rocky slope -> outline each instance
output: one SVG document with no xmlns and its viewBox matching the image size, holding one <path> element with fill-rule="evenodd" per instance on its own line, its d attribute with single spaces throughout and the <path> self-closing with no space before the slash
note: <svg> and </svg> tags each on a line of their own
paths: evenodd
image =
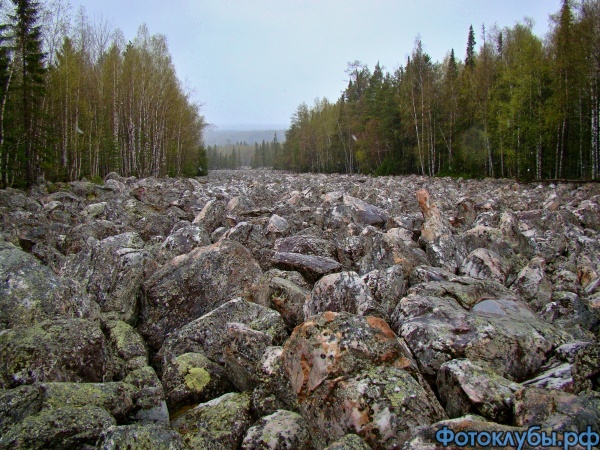
<svg viewBox="0 0 600 450">
<path fill-rule="evenodd" d="M 41 186 L 27 193 L 9 189 L 0 192 L 0 448 L 297 449 L 440 449 L 436 431 L 519 431 L 535 424 L 547 430 L 600 432 L 600 184 L 521 184 L 507 180 L 466 180 L 396 177 L 297 175 L 266 171 L 218 171 L 203 179 L 138 179 L 109 174 L 100 186 L 85 181 Z"/>
</svg>

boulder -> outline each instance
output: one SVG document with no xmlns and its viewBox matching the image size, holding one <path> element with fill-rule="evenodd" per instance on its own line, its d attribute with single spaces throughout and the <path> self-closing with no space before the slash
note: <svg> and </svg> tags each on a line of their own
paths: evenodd
<svg viewBox="0 0 600 450">
<path fill-rule="evenodd" d="M 70 258 L 62 268 L 60 273 L 65 277 L 72 277 L 80 282 L 98 303 L 104 318 L 120 320 L 133 324 L 137 318 L 137 300 L 148 265 L 152 263 L 150 255 L 143 250 L 144 244 L 138 233 L 131 232 L 108 237 L 100 241 L 92 240 L 88 241 L 88 249 Z"/>
<path fill-rule="evenodd" d="M 411 289 L 406 297 L 401 300 L 392 318 L 392 326 L 405 340 L 416 360 L 422 373 L 428 377 L 435 377 L 442 364 L 456 358 L 468 358 L 474 363 L 487 365 L 499 375 L 514 381 L 522 381 L 537 373 L 553 350 L 567 340 L 568 336 L 536 316 L 524 302 L 513 295 L 506 297 L 502 292 L 478 291 L 483 285 L 475 285 L 466 291 L 462 285 L 454 282 L 429 282 Z"/>
<path fill-rule="evenodd" d="M 588 392 L 577 395 L 559 391 L 527 387 L 515 392 L 514 421 L 517 426 L 527 427 L 535 425 L 539 426 L 543 429 L 580 432 L 585 431 L 588 426 L 596 433 L 600 432 L 600 394 L 593 392 Z"/>
<path fill-rule="evenodd" d="M 328 446 L 325 450 L 371 450 L 371 447 L 366 444 L 365 441 L 355 434 L 348 434 Z"/>
<path fill-rule="evenodd" d="M 115 377 L 122 380 L 128 373 L 132 371 L 148 365 L 148 350 L 143 340 L 137 331 L 130 325 L 122 321 L 107 321 L 103 328 L 106 337 L 113 351 L 115 371 Z"/>
<path fill-rule="evenodd" d="M 172 362 L 164 367 L 161 378 L 169 411 L 173 414 L 184 408 L 211 400 L 235 389 L 229 381 L 223 368 L 200 353 L 186 353 L 176 357 Z"/>
<path fill-rule="evenodd" d="M 67 450 L 77 448 L 92 448 L 103 431 L 116 424 L 115 420 L 108 412 L 101 408 L 92 406 L 87 407 L 67 407 L 44 410 L 37 414 L 26 417 L 23 421 L 15 425 L 0 437 L 0 448 L 56 449 L 61 450 Z"/>
<path fill-rule="evenodd" d="M 245 436 L 253 421 L 250 410 L 250 393 L 229 393 L 205 403 L 200 404 L 194 408 L 187 411 L 170 423 L 171 427 L 182 435 L 185 443 L 194 448 L 211 449 L 211 446 L 217 444 L 219 448 L 230 449 L 239 448 Z"/>
<path fill-rule="evenodd" d="M 190 323 L 171 335 L 165 342 L 159 353 L 163 369 L 172 363 L 176 357 L 188 353 L 201 353 L 214 362 L 224 367 L 226 363 L 225 348 L 229 338 L 227 330 L 227 323 L 233 323 L 243 324 L 249 329 L 267 334 L 271 341 L 268 345 L 280 345 L 287 337 L 287 332 L 281 316 L 275 311 L 238 298 L 227 303 Z"/>
<path fill-rule="evenodd" d="M 52 321 L 45 321 L 30 327 L 7 330 L 0 334 L 0 389 L 13 388 L 19 385 L 45 381 L 74 382 L 99 382 L 112 380 L 112 363 L 111 352 L 104 336 L 98 325 L 83 319 L 60 319 Z"/>
<path fill-rule="evenodd" d="M 201 225 L 205 228 L 207 232 L 211 233 L 223 225 L 225 205 L 222 201 L 216 200 L 210 200 L 205 205 L 199 214 L 194 219 L 192 223 L 195 224 Z"/>
<path fill-rule="evenodd" d="M 469 413 L 476 413 L 495 422 L 507 424 L 512 424 L 512 411 L 514 394 L 521 386 L 496 374 L 492 371 L 481 366 L 476 365 L 467 359 L 456 359 L 442 364 L 437 375 L 437 386 L 441 402 L 450 418 L 457 418 Z"/>
<path fill-rule="evenodd" d="M 272 263 L 277 267 L 287 270 L 295 270 L 299 272 L 310 281 L 314 282 L 323 276 L 338 271 L 342 270 L 342 265 L 334 259 L 328 257 L 305 255 L 299 253 L 277 252 L 272 256 Z"/>
<path fill-rule="evenodd" d="M 444 418 L 445 414 L 428 386 L 421 377 L 402 342 L 381 319 L 374 317 L 363 317 L 344 313 L 325 312 L 312 318 L 297 328 L 284 346 L 283 359 L 285 371 L 297 396 L 302 414 L 306 419 L 316 446 L 324 446 L 349 433 L 356 433 L 374 448 L 396 448 L 409 438 L 412 429 Z"/>
<path fill-rule="evenodd" d="M 367 286 L 359 275 L 355 272 L 340 272 L 322 277 L 314 286 L 311 296 L 304 305 L 304 316 L 307 320 L 310 316 L 327 311 L 339 312 L 344 311 L 358 315 L 370 315 L 385 316 L 383 311 L 379 309 Z"/>
<path fill-rule="evenodd" d="M 180 434 L 161 425 L 155 424 L 135 424 L 131 425 L 112 426 L 104 430 L 99 437 L 95 448 L 98 450 L 119 450 L 124 449 L 147 450 L 184 450 L 190 448 L 184 443 Z"/>
<path fill-rule="evenodd" d="M 469 253 L 459 268 L 459 273 L 476 279 L 490 279 L 498 282 L 504 284 L 508 276 L 510 268 L 502 259 L 498 254 L 490 250 L 479 248 Z"/>
<path fill-rule="evenodd" d="M 258 376 L 259 382 L 252 394 L 252 404 L 254 412 L 260 417 L 272 414 L 281 409 L 298 412 L 299 408 L 296 395 L 292 388 L 284 369 L 282 356 L 283 352 L 283 348 L 278 346 L 270 346 L 265 349 L 262 358 L 258 367 Z"/>
<path fill-rule="evenodd" d="M 250 287 L 257 282 L 262 272 L 259 266 L 247 249 L 234 241 L 223 240 L 215 244 L 195 249 L 189 253 L 175 258 L 166 264 L 144 282 L 140 319 L 138 329 L 152 348 L 159 349 L 169 333 L 173 333 L 182 327 L 239 295 L 246 295 Z"/>
<path fill-rule="evenodd" d="M 92 406 L 101 408 L 105 410 L 119 422 L 122 423 L 129 420 L 130 416 L 134 411 L 134 405 L 132 397 L 135 390 L 134 386 L 122 382 L 90 383 L 52 382 L 39 384 L 42 394 L 42 409 L 57 409 L 67 407 L 75 407 L 79 408 L 83 407 Z"/>
<path fill-rule="evenodd" d="M 210 237 L 204 228 L 198 225 L 185 225 L 170 233 L 160 246 L 160 259 L 165 262 L 177 256 L 189 253 L 195 248 L 210 245 L 211 243 Z"/>
<path fill-rule="evenodd" d="M 132 399 L 134 406 L 135 415 L 130 419 L 134 421 L 165 423 L 169 423 L 169 414 L 166 403 L 164 394 L 163 387 L 154 369 L 148 365 L 144 367 L 131 371 L 123 381 L 133 386 L 134 390 L 132 394 Z"/>
<path fill-rule="evenodd" d="M 386 269 L 374 270 L 362 276 L 362 279 L 368 288 L 377 306 L 377 310 L 381 312 L 385 320 L 388 322 L 392 314 L 401 298 L 405 297 L 408 281 L 404 275 L 404 271 L 400 265 L 395 265 Z"/>
<path fill-rule="evenodd" d="M 304 419 L 298 413 L 283 410 L 279 410 L 270 415 L 262 417 L 256 424 L 249 428 L 243 440 L 242 447 L 246 450 L 258 450 L 267 448 L 271 449 L 286 450 L 312 450 L 313 448 L 310 435 Z"/>
<path fill-rule="evenodd" d="M 594 344 L 585 346 L 577 351 L 572 362 L 572 370 L 574 386 L 574 391 L 577 393 L 587 390 L 594 390 L 600 393 L 600 344 Z"/>
<path fill-rule="evenodd" d="M 4 435 L 11 427 L 21 422 L 27 417 L 38 413 L 42 407 L 42 391 L 38 383 L 33 385 L 23 385 L 13 389 L 5 390 L 0 390 L 0 436 Z"/>
<path fill-rule="evenodd" d="M 323 239 L 309 235 L 303 234 L 277 239 L 274 247 L 277 252 L 288 253 L 298 253 L 306 255 L 318 256 L 328 258 L 336 258 L 337 252 L 335 245 L 329 240 Z"/>
<path fill-rule="evenodd" d="M 2 282 L 0 286 L 0 330 L 20 326 L 29 326 L 48 319 L 62 318 L 88 318 L 93 320 L 98 317 L 98 306 L 81 288 L 78 284 L 72 281 L 58 277 L 52 270 L 42 264 L 33 256 L 21 250 L 12 244 L 0 240 L 0 278 Z"/>
</svg>

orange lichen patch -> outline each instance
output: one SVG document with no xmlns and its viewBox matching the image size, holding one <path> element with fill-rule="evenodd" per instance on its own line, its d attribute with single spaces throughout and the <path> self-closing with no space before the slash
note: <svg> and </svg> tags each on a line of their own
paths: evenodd
<svg viewBox="0 0 600 450">
<path fill-rule="evenodd" d="M 404 369 L 412 366 L 412 364 L 413 364 L 411 360 L 403 356 L 400 357 L 394 361 L 393 366 Z"/>
<path fill-rule="evenodd" d="M 339 314 L 331 311 L 327 311 L 322 315 L 323 319 L 327 322 L 331 322 L 335 320 L 335 319 L 338 315 Z"/>
<path fill-rule="evenodd" d="M 379 329 L 383 334 L 389 338 L 395 339 L 397 337 L 396 335 L 385 321 L 380 318 L 372 316 L 367 316 L 366 319 L 367 322 L 371 327 Z"/>
</svg>

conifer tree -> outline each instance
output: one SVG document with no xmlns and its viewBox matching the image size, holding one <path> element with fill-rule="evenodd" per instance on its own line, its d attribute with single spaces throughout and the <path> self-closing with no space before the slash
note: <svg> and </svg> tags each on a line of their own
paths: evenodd
<svg viewBox="0 0 600 450">
<path fill-rule="evenodd" d="M 21 101 L 20 122 L 20 148 L 25 160 L 25 174 L 26 184 L 29 186 L 36 182 L 40 162 L 39 155 L 38 129 L 41 109 L 40 102 L 44 93 L 44 75 L 46 70 L 44 64 L 45 56 L 42 52 L 42 35 L 41 26 L 38 25 L 40 8 L 39 3 L 33 0 L 13 0 L 15 11 L 11 18 L 13 22 L 16 56 L 18 63 L 20 97 Z"/>
<path fill-rule="evenodd" d="M 473 70 L 475 66 L 475 46 L 476 44 L 474 31 L 472 25 L 471 25 L 469 29 L 467 44 L 465 63 L 465 66 L 470 69 Z"/>
</svg>

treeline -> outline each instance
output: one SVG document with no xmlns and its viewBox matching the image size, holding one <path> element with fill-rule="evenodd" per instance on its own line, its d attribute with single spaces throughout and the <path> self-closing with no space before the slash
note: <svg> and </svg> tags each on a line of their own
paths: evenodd
<svg viewBox="0 0 600 450">
<path fill-rule="evenodd" d="M 214 145 L 207 148 L 209 170 L 224 169 L 239 169 L 243 167 L 284 169 L 285 167 L 282 144 L 278 140 L 276 131 L 271 142 L 264 140 L 260 144 L 257 142 L 252 146 L 245 142 L 221 146 Z"/>
<path fill-rule="evenodd" d="M 92 23 L 81 8 L 73 19 L 68 4 L 61 0 L 42 3 L 31 0 L 13 0 L 4 4 L 4 22 L 0 27 L 0 173 L 2 186 L 29 186 L 43 179 L 66 181 L 86 177 L 97 179 L 112 171 L 128 176 L 193 176 L 207 171 L 206 155 L 202 145 L 202 135 L 205 123 L 199 109 L 178 80 L 168 49 L 165 35 L 151 35 L 146 26 L 140 26 L 136 38 L 127 42 L 119 30 L 113 30 L 102 20 Z"/>
<path fill-rule="evenodd" d="M 414 48 L 405 65 L 393 73 L 387 73 L 377 64 L 373 71 L 358 61 L 348 65 L 349 84 L 338 101 L 317 100 L 313 106 L 300 105 L 294 115 L 283 146 L 282 166 L 295 171 L 397 174 L 453 175 L 507 177 L 522 179 L 545 179 L 562 178 L 599 179 L 599 155 L 600 0 L 563 1 L 561 8 L 552 18 L 550 31 L 544 41 L 534 35 L 529 20 L 506 29 L 481 27 L 479 48 L 473 28 L 469 30 L 464 61 L 460 61 L 452 49 L 443 62 L 434 62 L 424 50 L 421 39 L 417 38 Z"/>
</svg>

